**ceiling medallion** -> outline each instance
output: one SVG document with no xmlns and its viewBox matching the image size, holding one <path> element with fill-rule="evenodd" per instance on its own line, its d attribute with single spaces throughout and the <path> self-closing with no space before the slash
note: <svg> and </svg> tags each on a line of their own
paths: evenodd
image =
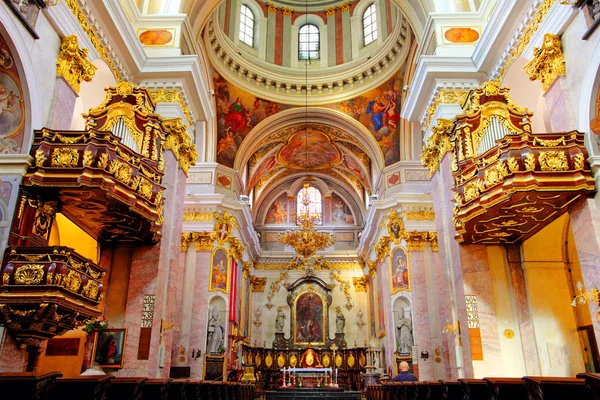
<svg viewBox="0 0 600 400">
<path fill-rule="evenodd" d="M 332 246 L 335 242 L 335 237 L 329 233 L 316 231 L 314 224 L 315 220 L 320 216 L 316 213 L 311 213 L 309 209 L 310 199 L 308 192 L 310 181 L 307 179 L 304 183 L 304 190 L 302 202 L 305 207 L 303 212 L 297 216 L 299 229 L 294 231 L 287 231 L 281 234 L 277 237 L 279 243 L 294 248 L 298 255 L 306 259 L 312 256 L 318 251 Z"/>
</svg>

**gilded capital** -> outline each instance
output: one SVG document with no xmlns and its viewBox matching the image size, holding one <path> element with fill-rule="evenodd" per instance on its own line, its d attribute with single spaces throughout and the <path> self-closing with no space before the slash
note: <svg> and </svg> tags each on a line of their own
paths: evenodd
<svg viewBox="0 0 600 400">
<path fill-rule="evenodd" d="M 282 12 L 284 17 L 292 17 L 293 13 L 294 10 L 291 8 L 282 8 Z"/>
<path fill-rule="evenodd" d="M 186 117 L 188 124 L 192 124 L 194 123 L 189 106 L 186 103 L 183 97 L 181 90 L 177 89 L 152 89 L 154 90 L 149 90 L 150 96 L 153 102 L 157 104 L 161 102 L 172 103 L 180 103 L 182 110 Z"/>
<path fill-rule="evenodd" d="M 561 48 L 561 39 L 559 35 L 549 34 L 545 34 L 542 47 L 534 49 L 534 57 L 524 68 L 531 81 L 540 80 L 544 91 L 548 89 L 558 76 L 566 73 L 564 55 Z"/>
<path fill-rule="evenodd" d="M 254 292 L 264 292 L 264 289 L 266 285 L 267 279 L 266 277 L 262 277 L 250 276 L 250 280 L 251 290 Z"/>
<path fill-rule="evenodd" d="M 436 126 L 432 130 L 433 133 L 427 141 L 427 146 L 423 146 L 423 151 L 420 157 L 421 162 L 423 166 L 428 168 L 431 176 L 437 171 L 444 156 L 448 151 L 452 151 L 452 146 L 450 138 L 450 135 L 454 125 L 452 121 L 439 118 Z"/>
<path fill-rule="evenodd" d="M 62 39 L 57 61 L 57 76 L 62 76 L 77 94 L 80 90 L 80 85 L 82 81 L 90 82 L 95 74 L 98 68 L 87 59 L 88 53 L 88 49 L 80 49 L 76 35 L 70 35 Z"/>
<path fill-rule="evenodd" d="M 196 152 L 191 138 L 187 133 L 187 126 L 183 125 L 181 118 L 176 118 L 163 121 L 163 124 L 168 132 L 166 138 L 164 145 L 164 149 L 171 149 L 178 161 L 179 165 L 187 175 L 190 166 L 195 165 L 199 155 Z"/>
<path fill-rule="evenodd" d="M 334 16 L 335 16 L 337 9 L 336 7 L 332 7 L 328 8 L 325 8 L 325 12 L 327 17 Z"/>
<path fill-rule="evenodd" d="M 365 292 L 367 291 L 368 281 L 368 276 L 363 276 L 359 277 L 353 277 L 353 284 L 356 292 Z"/>
<path fill-rule="evenodd" d="M 182 232 L 181 237 L 180 251 L 187 251 L 190 243 L 194 243 L 196 251 L 208 251 L 212 250 L 213 244 L 216 235 L 212 232 L 201 231 L 203 232 Z"/>
</svg>

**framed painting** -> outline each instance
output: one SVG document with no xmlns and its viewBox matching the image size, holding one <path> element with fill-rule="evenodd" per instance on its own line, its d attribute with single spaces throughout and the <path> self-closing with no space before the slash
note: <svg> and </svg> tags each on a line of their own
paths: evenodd
<svg viewBox="0 0 600 400">
<path fill-rule="evenodd" d="M 127 329 L 108 329 L 102 333 L 97 332 L 93 348 L 92 360 L 99 363 L 102 368 L 109 368 L 118 369 L 123 367 L 124 357 L 124 350 L 126 339 Z"/>
<path fill-rule="evenodd" d="M 313 292 L 306 292 L 297 297 L 294 309 L 293 324 L 294 344 L 325 344 L 325 339 L 326 326 L 324 307 L 325 302 L 319 293 Z"/>
<path fill-rule="evenodd" d="M 209 277 L 209 291 L 220 291 L 227 294 L 229 290 L 229 257 L 227 251 L 222 247 L 217 247 L 213 252 L 211 256 L 211 267 Z"/>
<path fill-rule="evenodd" d="M 411 291 L 410 278 L 409 256 L 407 250 L 403 247 L 400 246 L 393 249 L 389 260 L 390 270 L 390 282 L 391 294 L 393 295 L 399 292 L 406 291 Z"/>
<path fill-rule="evenodd" d="M 45 4 L 43 0 L 16 1 L 14 0 L 3 0 L 20 21 L 35 39 L 39 39 L 39 35 L 34 30 L 37 19 L 41 8 L 45 8 Z"/>
</svg>

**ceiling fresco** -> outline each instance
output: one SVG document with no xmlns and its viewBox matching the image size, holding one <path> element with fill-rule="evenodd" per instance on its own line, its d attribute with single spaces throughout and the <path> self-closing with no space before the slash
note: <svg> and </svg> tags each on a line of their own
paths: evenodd
<svg viewBox="0 0 600 400">
<path fill-rule="evenodd" d="M 295 106 L 276 103 L 259 98 L 230 84 L 215 72 L 214 83 L 217 112 L 217 162 L 228 167 L 233 167 L 236 155 L 242 143 L 251 130 L 264 119 Z M 406 65 L 406 63 L 392 79 L 375 89 L 371 90 L 356 98 L 333 104 L 322 105 L 322 107 L 343 112 L 358 121 L 369 130 L 378 143 L 385 161 L 385 166 L 390 165 L 400 160 L 399 136 L 400 136 L 401 87 Z M 318 137 L 314 143 L 322 143 L 323 137 Z M 298 150 L 298 146 L 289 148 Z M 309 119 L 309 123 L 316 122 Z"/>
<path fill-rule="evenodd" d="M 331 143 L 331 139 L 323 133 L 314 129 L 309 129 L 296 132 L 289 137 L 288 141 L 279 151 L 277 155 L 277 161 L 281 164 L 287 167 L 297 169 L 322 169 L 330 167 L 341 162 L 341 154 L 339 149 Z"/>
</svg>

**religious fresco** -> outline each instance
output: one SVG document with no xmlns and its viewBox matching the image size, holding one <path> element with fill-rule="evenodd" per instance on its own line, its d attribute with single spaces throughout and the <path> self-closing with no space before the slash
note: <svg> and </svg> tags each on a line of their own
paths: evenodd
<svg viewBox="0 0 600 400">
<path fill-rule="evenodd" d="M 365 173 L 358 163 L 351 157 L 347 155 L 344 155 L 342 161 L 342 165 L 352 174 L 357 178 L 358 178 L 362 185 L 369 188 L 369 182 L 367 177 Z"/>
<path fill-rule="evenodd" d="M 443 37 L 445 43 L 464 44 L 468 44 L 475 43 L 480 37 L 480 27 L 443 27 Z"/>
<path fill-rule="evenodd" d="M 0 153 L 16 153 L 20 152 L 24 137 L 25 113 L 23 92 L 16 65 L 7 44 L 2 36 L 0 36 Z"/>
<path fill-rule="evenodd" d="M 313 292 L 308 292 L 299 296 L 296 302 L 294 321 L 294 338 L 296 343 L 325 343 L 323 317 L 323 300 L 319 295 Z"/>
<path fill-rule="evenodd" d="M 260 179 L 275 167 L 276 163 L 276 159 L 274 155 L 263 160 L 259 165 L 257 169 L 253 171 L 251 180 L 248 185 L 248 188 L 252 188 L 257 182 Z"/>
<path fill-rule="evenodd" d="M 331 143 L 331 139 L 325 134 L 314 129 L 310 129 L 307 131 L 299 131 L 290 136 L 287 143 L 279 150 L 277 157 L 277 161 L 287 167 L 299 169 L 323 169 L 339 163 L 341 159 L 341 155 L 339 149 Z"/>
<path fill-rule="evenodd" d="M 217 161 L 221 164 L 232 167 L 234 163 L 236 154 L 244 139 L 253 128 L 264 119 L 281 111 L 297 107 L 273 102 L 259 98 L 229 83 L 216 72 L 213 78 L 217 110 Z M 401 100 L 400 102 L 401 84 L 406 68 L 405 63 L 395 77 L 378 87 L 356 98 L 333 104 L 326 104 L 322 107 L 341 111 L 358 121 L 370 131 L 379 144 L 386 166 L 400 161 L 399 139 Z M 325 153 L 313 153 L 320 156 L 315 162 L 318 168 L 335 162 L 336 146 L 328 146 L 326 138 L 318 132 L 311 132 L 315 137 L 309 144 L 309 149 L 324 148 Z M 303 163 L 296 155 L 305 151 L 306 144 L 302 144 L 301 137 L 293 137 L 282 158 L 292 165 L 303 167 Z M 282 161 L 278 156 L 278 161 Z"/>
<path fill-rule="evenodd" d="M 220 247 L 214 250 L 211 259 L 211 268 L 209 276 L 210 280 L 209 285 L 209 291 L 221 291 L 227 294 L 228 290 L 228 282 L 229 260 L 228 254 L 224 248 Z"/>
<path fill-rule="evenodd" d="M 405 248 L 401 247 L 397 247 L 392 251 L 389 262 L 390 263 L 391 285 L 391 295 L 401 291 L 410 291 L 410 277 L 408 255 Z"/>
<path fill-rule="evenodd" d="M 343 199 L 337 194 L 333 192 L 332 197 L 332 205 L 331 222 L 334 224 L 354 224 L 355 220 L 349 207 Z"/>
<path fill-rule="evenodd" d="M 277 198 L 273 203 L 269 209 L 266 215 L 265 220 L 265 224 L 282 224 L 287 223 L 288 219 L 288 203 L 287 194 L 284 193 Z"/>
</svg>

